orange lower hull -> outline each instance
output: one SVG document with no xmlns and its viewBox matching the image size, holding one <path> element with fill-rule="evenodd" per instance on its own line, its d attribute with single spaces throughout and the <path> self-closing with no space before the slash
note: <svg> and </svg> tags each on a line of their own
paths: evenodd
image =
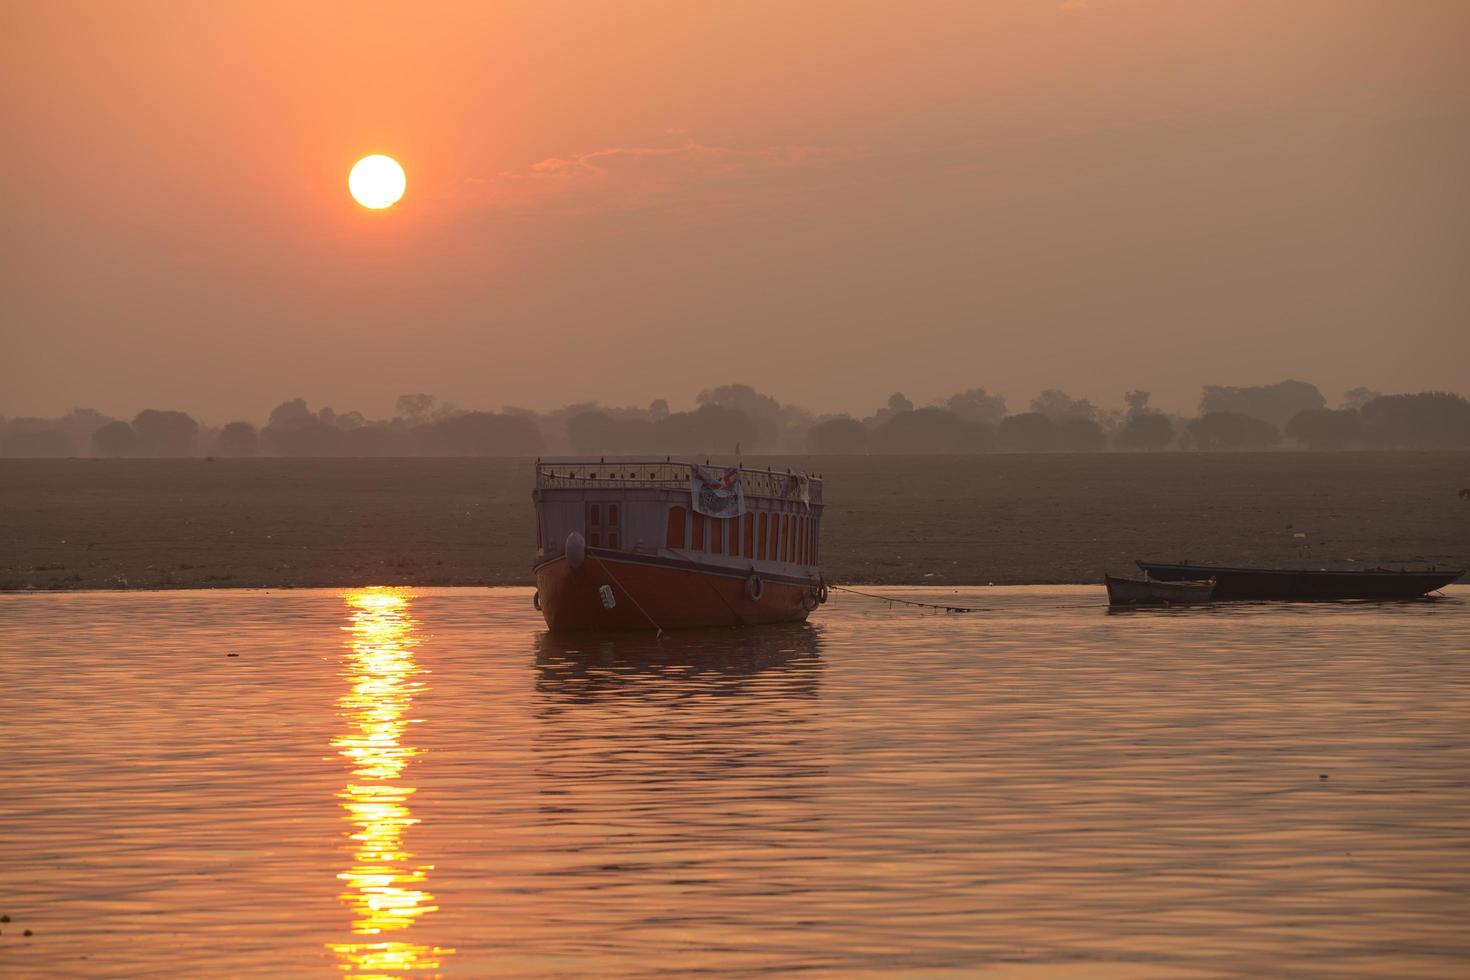
<svg viewBox="0 0 1470 980">
<path fill-rule="evenodd" d="M 670 629 L 803 622 L 816 605 L 817 583 L 763 577 L 763 590 L 758 600 L 748 596 L 746 578 L 692 567 L 677 567 L 588 554 L 582 565 L 574 570 L 564 556 L 535 568 L 539 605 L 549 628 L 554 631 Z M 611 591 L 612 607 L 605 602 L 603 585 Z"/>
</svg>

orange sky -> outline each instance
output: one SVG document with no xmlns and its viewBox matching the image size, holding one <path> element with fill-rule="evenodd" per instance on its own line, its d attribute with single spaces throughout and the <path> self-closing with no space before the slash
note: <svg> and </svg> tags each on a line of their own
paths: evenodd
<svg viewBox="0 0 1470 980">
<path fill-rule="evenodd" d="M 258 417 L 289 396 L 381 416 L 400 392 L 428 391 L 472 408 L 582 401 L 687 403 L 700 388 L 737 380 L 817 409 L 868 412 L 898 388 L 918 402 L 977 384 L 1008 394 L 1014 407 L 1054 385 L 1112 406 L 1125 388 L 1149 388 L 1166 408 L 1192 409 L 1201 383 L 1249 384 L 1302 376 L 1335 397 L 1345 387 L 1470 389 L 1470 277 L 1463 271 L 1470 220 L 1470 10 L 1464 3 L 1208 0 L 948 3 L 8 3 L 0 14 L 0 111 L 8 138 L 0 169 L 8 193 L 0 247 L 0 414 L 56 414 L 82 404 L 125 417 L 144 407 L 182 408 L 209 422 Z M 357 208 L 344 188 L 351 162 L 372 151 L 393 154 L 408 170 L 408 196 L 387 213 Z"/>
</svg>

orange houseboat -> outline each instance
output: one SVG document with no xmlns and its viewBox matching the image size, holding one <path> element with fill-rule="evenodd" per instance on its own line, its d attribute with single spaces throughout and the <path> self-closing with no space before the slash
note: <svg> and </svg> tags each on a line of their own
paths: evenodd
<svg viewBox="0 0 1470 980">
<path fill-rule="evenodd" d="M 551 630 L 661 629 L 804 621 L 828 596 L 819 571 L 822 480 L 789 471 L 646 461 L 551 462 L 537 460 L 534 496 L 537 528 L 536 603 Z"/>
</svg>

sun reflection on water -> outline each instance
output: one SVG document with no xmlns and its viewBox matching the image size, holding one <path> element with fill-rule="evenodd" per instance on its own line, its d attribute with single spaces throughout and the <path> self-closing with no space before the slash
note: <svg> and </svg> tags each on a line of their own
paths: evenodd
<svg viewBox="0 0 1470 980">
<path fill-rule="evenodd" d="M 331 743 L 352 765 L 350 781 L 338 795 L 352 829 L 348 836 L 353 848 L 353 864 L 338 876 L 347 886 L 339 897 L 353 912 L 352 932 L 360 941 L 329 944 L 343 973 L 357 980 L 386 980 L 391 977 L 422 976 L 439 969 L 443 958 L 454 950 L 387 938 L 411 927 L 418 919 L 438 909 L 425 887 L 432 865 L 414 865 L 403 841 L 406 830 L 418 822 L 407 805 L 415 789 L 404 780 L 407 765 L 424 750 L 405 742 L 413 696 L 425 686 L 417 677 L 425 672 L 414 659 L 416 621 L 409 615 L 410 593 L 398 590 L 374 589 L 347 593 L 344 598 L 350 611 L 348 654 L 343 673 L 351 687 L 337 702 L 349 728 Z"/>
</svg>

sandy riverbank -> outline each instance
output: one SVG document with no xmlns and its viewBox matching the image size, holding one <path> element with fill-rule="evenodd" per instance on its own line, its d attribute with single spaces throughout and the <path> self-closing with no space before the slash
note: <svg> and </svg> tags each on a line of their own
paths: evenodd
<svg viewBox="0 0 1470 980">
<path fill-rule="evenodd" d="M 1048 455 L 782 458 L 779 464 L 819 471 L 827 476 L 824 572 L 831 581 L 854 583 L 987 584 L 1097 582 L 1105 570 L 1124 571 L 1135 557 L 1312 566 L 1422 563 L 1449 566 L 1470 564 L 1470 505 L 1455 494 L 1470 483 L 1470 454 L 1271 454 Z M 460 585 L 528 583 L 533 546 L 530 461 L 495 459 L 248 460 L 0 460 L 0 588 L 324 587 L 372 584 Z"/>
</svg>

